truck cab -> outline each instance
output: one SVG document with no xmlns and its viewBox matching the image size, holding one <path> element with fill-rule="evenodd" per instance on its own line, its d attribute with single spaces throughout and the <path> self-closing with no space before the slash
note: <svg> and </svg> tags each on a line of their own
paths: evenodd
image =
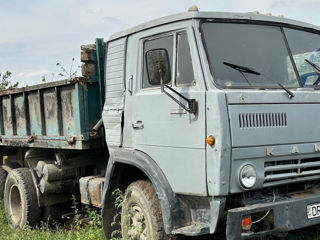
<svg viewBox="0 0 320 240">
<path fill-rule="evenodd" d="M 103 116 L 106 132 L 106 141 L 114 159 L 129 158 L 122 156 L 123 152 L 135 152 L 149 160 L 142 163 L 133 154 L 130 159 L 143 170 L 145 164 L 151 165 L 153 170 L 147 174 L 156 189 L 162 209 L 165 232 L 188 235 L 201 235 L 215 232 L 218 221 L 227 220 L 227 239 L 237 239 L 287 231 L 319 223 L 317 207 L 320 203 L 318 192 L 320 173 L 320 129 L 315 125 L 320 107 L 319 94 L 320 36 L 319 27 L 297 21 L 255 13 L 219 13 L 190 11 L 153 21 L 114 35 L 110 38 L 106 57 L 106 100 Z M 108 91 L 111 102 L 115 93 L 120 100 L 116 110 L 108 104 Z M 164 175 L 165 183 L 158 183 L 158 175 Z M 110 62 L 122 62 L 118 65 L 107 69 Z M 119 118 L 118 123 L 110 123 L 116 113 Z M 118 79 L 118 85 L 107 87 Z M 108 144 L 116 138 L 115 144 Z M 123 52 L 118 56 L 120 47 Z M 164 188 L 167 195 L 163 198 Z"/>
</svg>

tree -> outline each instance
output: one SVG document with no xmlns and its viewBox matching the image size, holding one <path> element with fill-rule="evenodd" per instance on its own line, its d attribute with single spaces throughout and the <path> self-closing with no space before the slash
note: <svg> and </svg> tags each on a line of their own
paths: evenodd
<svg viewBox="0 0 320 240">
<path fill-rule="evenodd" d="M 0 73 L 0 91 L 6 90 L 8 89 L 12 89 L 18 87 L 19 83 L 18 82 L 14 83 L 11 82 L 11 77 L 12 73 L 10 71 L 6 71 L 4 74 Z"/>
</svg>

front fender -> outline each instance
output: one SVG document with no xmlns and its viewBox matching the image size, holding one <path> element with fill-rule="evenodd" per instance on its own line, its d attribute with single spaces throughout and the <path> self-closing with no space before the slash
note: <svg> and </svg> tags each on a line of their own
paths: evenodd
<svg viewBox="0 0 320 240">
<path fill-rule="evenodd" d="M 155 189 L 159 199 L 163 218 L 164 226 L 166 233 L 171 233 L 174 227 L 182 224 L 179 224 L 185 220 L 184 212 L 180 206 L 180 202 L 176 195 L 172 190 L 170 185 L 168 181 L 160 168 L 152 158 L 146 154 L 140 151 L 132 149 L 122 148 L 109 148 L 110 155 L 105 176 L 105 182 L 103 191 L 102 216 L 105 216 L 107 213 L 107 209 L 111 209 L 113 208 L 107 200 L 107 196 L 110 196 L 112 190 L 110 189 L 112 179 L 115 171 L 116 163 L 121 163 L 133 166 L 141 170 L 149 179 L 152 183 Z"/>
</svg>

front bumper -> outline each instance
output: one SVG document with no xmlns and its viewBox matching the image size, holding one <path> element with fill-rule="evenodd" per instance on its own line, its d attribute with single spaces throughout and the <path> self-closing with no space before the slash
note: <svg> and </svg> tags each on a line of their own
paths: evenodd
<svg viewBox="0 0 320 240">
<path fill-rule="evenodd" d="M 308 219 L 307 214 L 307 206 L 311 204 L 315 204 L 320 203 L 320 194 L 319 193 L 309 196 L 292 197 L 284 200 L 267 203 L 261 203 L 239 208 L 235 208 L 228 211 L 227 222 L 227 239 L 229 240 L 250 239 L 254 237 L 257 237 L 279 232 L 286 232 L 292 230 L 303 228 L 308 226 L 315 225 L 320 223 L 320 217 Z M 273 212 L 273 229 L 257 232 L 247 232 L 242 230 L 242 218 L 246 216 L 250 216 L 252 214 L 261 212 L 269 210 Z"/>
</svg>

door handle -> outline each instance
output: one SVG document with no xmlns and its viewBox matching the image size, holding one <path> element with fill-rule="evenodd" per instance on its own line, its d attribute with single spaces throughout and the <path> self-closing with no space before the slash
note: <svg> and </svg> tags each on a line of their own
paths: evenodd
<svg viewBox="0 0 320 240">
<path fill-rule="evenodd" d="M 132 127 L 135 129 L 143 129 L 144 127 L 144 125 L 142 121 L 140 120 L 139 120 L 134 123 L 132 123 Z"/>
</svg>

